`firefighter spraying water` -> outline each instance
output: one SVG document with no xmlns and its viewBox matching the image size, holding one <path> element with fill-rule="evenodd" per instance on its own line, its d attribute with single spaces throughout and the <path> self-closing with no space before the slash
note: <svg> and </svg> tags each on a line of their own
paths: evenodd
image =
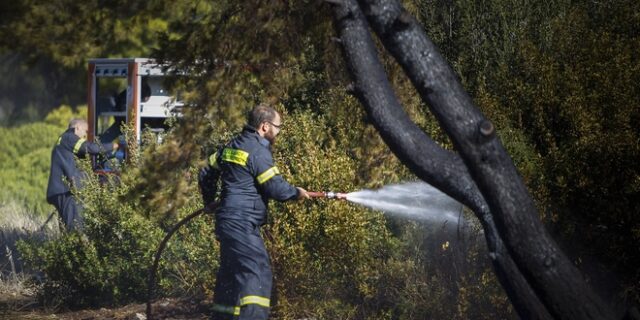
<svg viewBox="0 0 640 320">
<path fill-rule="evenodd" d="M 307 196 L 312 199 L 323 200 L 321 199 L 348 201 L 381 211 L 386 214 L 421 220 L 437 222 L 461 222 L 462 205 L 433 187 L 423 182 L 409 182 L 404 184 L 389 185 L 377 190 L 363 190 L 347 193 L 330 191 L 306 192 Z M 162 241 L 159 249 L 156 253 L 153 265 L 149 274 L 148 287 L 147 315 L 148 319 L 152 319 L 151 300 L 153 296 L 153 290 L 155 283 L 155 276 L 161 254 L 170 237 L 178 228 L 197 216 L 207 211 L 215 213 L 220 203 L 213 200 L 210 204 L 205 196 L 205 201 L 209 204 L 206 209 L 200 209 L 182 220 L 172 229 Z M 235 315 L 239 308 L 227 309 Z M 267 301 L 258 299 L 252 302 Z M 243 302 L 249 302 L 246 298 Z M 215 189 L 210 192 L 215 193 Z"/>
</svg>

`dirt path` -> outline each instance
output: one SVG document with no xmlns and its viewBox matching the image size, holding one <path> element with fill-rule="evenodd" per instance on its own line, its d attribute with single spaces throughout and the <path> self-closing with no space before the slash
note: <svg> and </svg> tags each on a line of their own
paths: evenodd
<svg viewBox="0 0 640 320">
<path fill-rule="evenodd" d="M 21 301 L 18 298 L 11 301 L 4 300 L 0 305 L 0 319 L 23 320 L 47 319 L 66 320 L 98 320 L 102 319 L 117 320 L 142 320 L 146 319 L 146 304 L 133 304 L 115 308 L 103 308 L 92 310 L 81 310 L 75 311 L 55 312 L 39 309 L 25 300 Z M 184 300 L 174 299 L 162 299 L 152 304 L 153 315 L 153 319 L 208 319 L 207 312 L 207 304 Z"/>
</svg>

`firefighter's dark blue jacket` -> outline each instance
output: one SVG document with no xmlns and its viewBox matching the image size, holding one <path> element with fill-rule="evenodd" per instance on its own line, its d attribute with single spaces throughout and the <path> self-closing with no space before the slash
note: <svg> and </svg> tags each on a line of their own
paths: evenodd
<svg viewBox="0 0 640 320">
<path fill-rule="evenodd" d="M 263 225 L 266 220 L 268 198 L 283 201 L 294 199 L 298 197 L 298 190 L 284 179 L 275 165 L 274 165 L 269 141 L 262 137 L 251 126 L 246 126 L 241 134 L 235 138 L 223 148 L 212 155 L 209 159 L 209 165 L 220 172 L 222 181 L 221 202 L 216 213 L 216 219 L 233 219 L 249 221 L 255 225 Z"/>
<path fill-rule="evenodd" d="M 110 152 L 113 148 L 113 144 L 109 143 L 101 146 L 95 143 L 90 142 L 75 135 L 73 127 L 64 132 L 58 139 L 52 151 L 51 160 L 51 169 L 48 183 L 47 194 L 47 200 L 53 196 L 66 193 L 70 191 L 68 184 L 73 184 L 76 188 L 81 188 L 82 171 L 76 166 L 75 157 L 83 157 L 87 154 L 98 154 L 102 152 Z"/>
</svg>

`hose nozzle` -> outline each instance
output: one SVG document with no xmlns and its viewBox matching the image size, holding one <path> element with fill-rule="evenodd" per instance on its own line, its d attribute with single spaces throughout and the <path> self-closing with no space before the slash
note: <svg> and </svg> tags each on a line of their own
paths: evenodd
<svg viewBox="0 0 640 320">
<path fill-rule="evenodd" d="M 330 199 L 345 200 L 347 194 L 338 192 L 329 191 L 327 192 L 308 192 L 309 196 L 312 198 L 325 198 Z"/>
<path fill-rule="evenodd" d="M 326 192 L 326 198 L 333 199 L 343 200 L 346 199 L 346 193 L 335 192 L 329 191 L 330 192 Z"/>
</svg>

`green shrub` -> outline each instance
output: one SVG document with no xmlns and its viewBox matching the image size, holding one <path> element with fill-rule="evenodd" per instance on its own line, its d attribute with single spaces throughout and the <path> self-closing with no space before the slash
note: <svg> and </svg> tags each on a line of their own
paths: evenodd
<svg viewBox="0 0 640 320">
<path fill-rule="evenodd" d="M 418 224 L 407 220 L 386 218 L 379 212 L 374 212 L 344 201 L 318 199 L 302 202 L 272 203 L 270 223 L 266 228 L 271 237 L 267 243 L 273 260 L 279 304 L 277 310 L 278 316 L 288 320 L 308 316 L 324 319 L 378 319 L 449 318 L 455 315 L 461 319 L 486 311 L 481 308 L 458 309 L 449 307 L 463 304 L 489 306 L 488 300 L 502 301 L 501 307 L 490 312 L 494 315 L 509 315 L 506 299 L 492 273 L 484 248 L 484 239 L 477 236 L 479 228 L 462 232 L 467 239 L 466 246 L 443 252 L 440 248 L 440 239 L 447 238 L 455 239 L 455 230 L 441 236 L 440 225 Z M 286 178 L 294 184 L 315 191 L 353 191 L 363 187 L 357 184 L 364 170 L 381 171 L 367 174 L 382 179 L 368 182 L 374 186 L 411 178 L 392 155 L 382 165 L 363 169 L 361 159 L 352 156 L 357 147 L 353 140 L 341 139 L 341 132 L 359 126 L 348 118 L 315 115 L 306 111 L 285 115 L 286 130 L 279 136 L 275 151 L 276 161 Z M 372 135 L 368 152 L 390 153 L 378 144 L 382 143 Z M 485 291 L 491 293 L 486 295 L 478 294 Z M 466 295 L 460 292 L 476 293 Z M 447 255 L 455 257 L 443 259 Z"/>
<path fill-rule="evenodd" d="M 63 130 L 66 130 L 70 120 L 75 118 L 82 119 L 87 119 L 88 109 L 86 105 L 77 107 L 75 110 L 67 105 L 62 105 L 57 108 L 49 112 L 43 121 L 45 123 L 53 125 L 59 127 Z"/>
<path fill-rule="evenodd" d="M 87 180 L 85 188 L 80 194 L 84 208 L 85 227 L 82 233 L 65 233 L 58 239 L 42 243 L 38 241 L 26 241 L 20 244 L 19 248 L 27 264 L 35 270 L 42 272 L 45 276 L 42 298 L 49 304 L 62 303 L 68 307 L 97 306 L 116 304 L 142 299 L 146 292 L 146 274 L 153 252 L 159 241 L 161 231 L 138 213 L 132 212 L 126 204 L 119 203 L 117 196 L 127 188 L 111 183 L 100 186 L 95 176 Z"/>
<path fill-rule="evenodd" d="M 3 183 L 0 189 L 0 202 L 13 202 L 22 204 L 28 211 L 43 214 L 49 212 L 52 208 L 46 201 L 46 190 L 50 166 L 51 149 L 62 130 L 55 126 L 42 123 L 34 123 L 13 128 L 0 128 L 0 143 L 3 147 L 3 152 L 0 152 L 0 179 Z"/>
<path fill-rule="evenodd" d="M 49 113 L 43 122 L 37 122 L 14 127 L 0 127 L 0 144 L 3 150 L 0 154 L 0 179 L 3 183 L 0 194 L 0 202 L 10 202 L 21 203 L 27 211 L 39 214 L 45 214 L 54 209 L 46 201 L 46 190 L 50 167 L 51 150 L 57 139 L 66 129 L 70 119 L 75 117 L 86 118 L 86 106 L 74 112 L 69 106 L 62 106 Z"/>
</svg>

